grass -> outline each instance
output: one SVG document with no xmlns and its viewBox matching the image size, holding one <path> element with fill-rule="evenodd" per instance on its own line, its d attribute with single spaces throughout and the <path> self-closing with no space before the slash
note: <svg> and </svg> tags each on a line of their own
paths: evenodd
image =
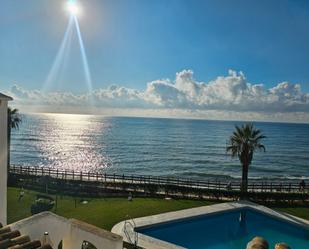
<svg viewBox="0 0 309 249">
<path fill-rule="evenodd" d="M 89 223 L 105 229 L 110 230 L 117 223 L 125 219 L 127 215 L 133 218 L 145 216 L 195 207 L 214 204 L 218 202 L 189 200 L 169 200 L 150 198 L 134 198 L 131 202 L 124 198 L 87 198 L 88 204 L 81 204 L 78 198 L 76 208 L 75 205 L 75 198 L 73 197 L 66 196 L 62 198 L 58 197 L 57 206 L 57 210 L 55 207 L 52 211 L 57 214 L 69 218 L 75 218 Z M 37 192 L 28 190 L 25 190 L 24 198 L 20 201 L 18 201 L 19 193 L 19 189 L 10 187 L 8 190 L 8 224 L 31 215 L 30 208 L 36 197 Z"/>
<path fill-rule="evenodd" d="M 284 212 L 290 214 L 304 219 L 309 220 L 309 207 L 286 207 L 282 208 L 272 208 L 280 212 Z"/>
<path fill-rule="evenodd" d="M 53 212 L 59 215 L 69 218 L 75 218 L 89 223 L 105 229 L 110 230 L 117 223 L 125 219 L 127 215 L 133 218 L 151 215 L 166 212 L 201 206 L 219 203 L 217 202 L 194 200 L 169 200 L 150 198 L 135 198 L 130 202 L 125 198 L 87 198 L 88 204 L 81 204 L 79 201 L 80 199 L 68 196 L 64 196 L 63 198 L 58 197 L 57 208 L 54 208 Z M 8 224 L 21 219 L 22 219 L 31 215 L 30 210 L 30 206 L 34 201 L 38 192 L 27 190 L 25 190 L 25 194 L 22 200 L 18 202 L 19 193 L 19 189 L 10 187 L 8 190 Z M 309 208 L 301 207 L 281 207 L 279 208 L 274 208 L 275 210 L 288 213 L 309 220 Z M 76 201 L 76 208 L 75 205 L 75 199 Z"/>
</svg>

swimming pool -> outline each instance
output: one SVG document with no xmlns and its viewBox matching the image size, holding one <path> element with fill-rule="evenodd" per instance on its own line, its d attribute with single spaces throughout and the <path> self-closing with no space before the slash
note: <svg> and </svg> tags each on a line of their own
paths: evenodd
<svg viewBox="0 0 309 249">
<path fill-rule="evenodd" d="M 137 229 L 137 232 L 190 249 L 235 249 L 246 248 L 247 243 L 255 236 L 261 236 L 268 240 L 270 248 L 274 248 L 275 243 L 281 242 L 285 242 L 293 248 L 302 249 L 309 249 L 309 230 L 283 221 L 253 210 L 249 208 L 243 208 L 236 210 L 230 211 L 217 214 L 195 217 L 179 221 L 175 221 Z"/>
<path fill-rule="evenodd" d="M 122 235 L 125 241 L 132 242 L 132 238 L 138 238 L 137 244 L 148 249 L 181 249 L 185 248 L 192 249 L 245 249 L 248 242 L 255 236 L 261 236 L 268 240 L 270 248 L 274 248 L 274 244 L 280 242 L 284 242 L 290 245 L 292 249 L 309 249 L 309 221 L 300 219 L 293 216 L 280 213 L 266 207 L 250 202 L 231 202 L 189 209 L 166 213 L 129 220 L 118 223 L 113 227 L 112 232 Z M 128 222 L 131 223 L 128 227 Z"/>
</svg>

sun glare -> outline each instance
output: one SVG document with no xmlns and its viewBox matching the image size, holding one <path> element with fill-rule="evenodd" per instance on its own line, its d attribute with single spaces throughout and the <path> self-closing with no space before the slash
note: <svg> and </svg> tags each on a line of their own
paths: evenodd
<svg viewBox="0 0 309 249">
<path fill-rule="evenodd" d="M 77 1 L 70 0 L 72 1 L 68 1 L 67 4 L 67 10 L 71 15 L 76 16 L 79 14 L 80 14 L 80 9 L 76 2 Z"/>
</svg>

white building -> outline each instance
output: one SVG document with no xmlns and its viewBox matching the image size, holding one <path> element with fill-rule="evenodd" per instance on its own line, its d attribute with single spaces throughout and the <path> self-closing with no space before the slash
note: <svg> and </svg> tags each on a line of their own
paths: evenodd
<svg viewBox="0 0 309 249">
<path fill-rule="evenodd" d="M 1 196 L 0 203 L 0 223 L 5 224 L 7 223 L 7 115 L 8 101 L 12 100 L 12 98 L 10 97 L 0 93 L 0 198 Z"/>
<path fill-rule="evenodd" d="M 7 226 L 1 227 L 0 225 L 0 243 L 8 243 L 11 241 L 15 243 L 25 243 L 25 236 L 20 235 L 27 235 L 33 241 L 44 244 L 44 233 L 48 233 L 48 240 L 50 245 L 54 248 L 58 248 L 59 243 L 62 241 L 62 249 L 81 249 L 83 242 L 89 242 L 98 249 L 119 249 L 123 248 L 123 241 L 121 236 L 112 233 L 89 224 L 73 219 L 67 219 L 56 215 L 50 212 L 44 212 L 16 222 L 12 224 L 6 225 L 7 221 L 7 115 L 8 101 L 12 100 L 12 98 L 0 93 L 0 223 Z M 17 231 L 14 236 L 4 242 L 3 237 L 4 233 L 8 236 L 15 234 L 10 231 Z M 2 248 L 6 248 L 2 244 Z M 42 247 L 34 247 L 38 249 Z"/>
<path fill-rule="evenodd" d="M 24 235 L 28 235 L 33 240 L 38 240 L 43 241 L 44 233 L 48 232 L 50 244 L 55 249 L 57 249 L 60 242 L 62 241 L 62 249 L 81 249 L 83 242 L 89 242 L 98 249 L 123 249 L 123 242 L 122 237 L 84 222 L 73 219 L 67 219 L 49 212 L 43 212 L 25 219 L 21 220 L 9 225 L 12 231 L 18 231 Z"/>
</svg>

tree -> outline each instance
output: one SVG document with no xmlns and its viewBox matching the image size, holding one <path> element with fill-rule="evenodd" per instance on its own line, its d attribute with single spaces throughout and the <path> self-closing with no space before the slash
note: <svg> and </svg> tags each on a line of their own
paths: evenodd
<svg viewBox="0 0 309 249">
<path fill-rule="evenodd" d="M 265 152 L 265 146 L 261 142 L 262 139 L 266 138 L 259 129 L 256 129 L 252 123 L 248 123 L 241 126 L 242 127 L 235 126 L 235 130 L 229 140 L 226 149 L 229 154 L 230 152 L 232 157 L 238 157 L 241 163 L 242 167 L 242 171 L 241 190 L 243 192 L 247 192 L 248 180 L 248 174 L 249 166 L 252 161 L 254 152 L 257 150 L 261 150 Z"/>
<path fill-rule="evenodd" d="M 8 120 L 7 125 L 7 141 L 8 145 L 7 147 L 8 151 L 7 155 L 8 153 L 7 167 L 9 173 L 10 163 L 10 154 L 11 136 L 11 130 L 14 129 L 19 129 L 19 126 L 22 121 L 21 116 L 18 110 L 19 109 L 13 109 L 9 107 L 8 106 L 8 111 L 7 116 Z"/>
</svg>

